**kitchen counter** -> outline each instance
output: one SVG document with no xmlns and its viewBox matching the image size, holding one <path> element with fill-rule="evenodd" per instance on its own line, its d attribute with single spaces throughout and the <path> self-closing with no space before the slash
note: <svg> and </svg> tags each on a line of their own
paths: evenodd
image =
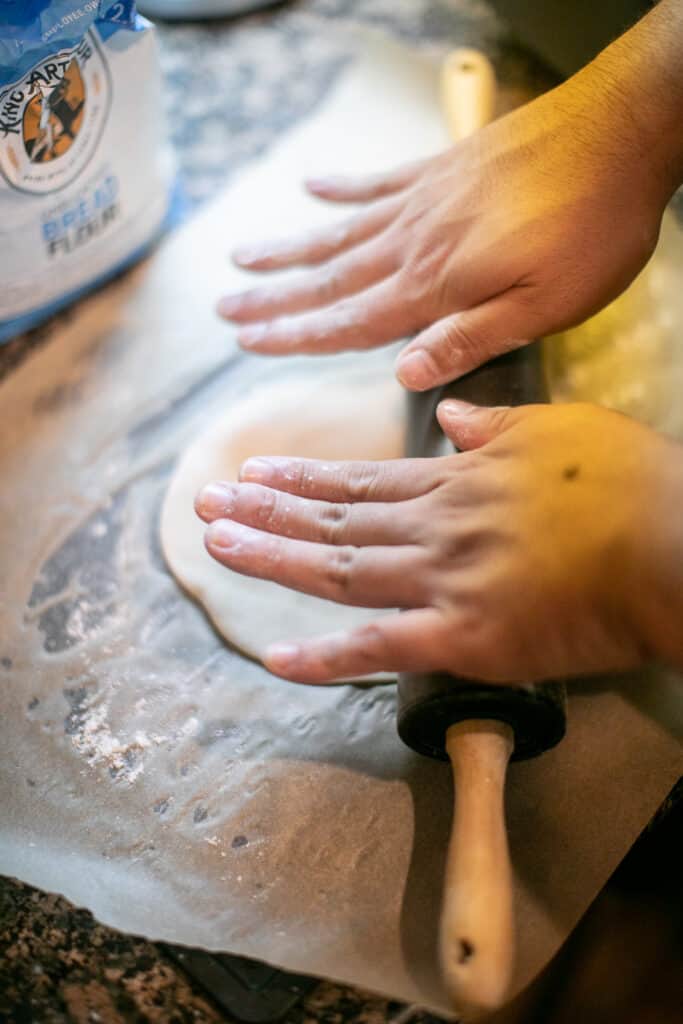
<svg viewBox="0 0 683 1024">
<path fill-rule="evenodd" d="M 212 196 L 246 163 L 263 152 L 274 139 L 313 109 L 349 56 L 334 29 L 339 24 L 370 23 L 418 44 L 442 46 L 448 40 L 481 47 L 493 56 L 508 87 L 536 91 L 553 81 L 548 71 L 512 44 L 485 3 L 468 0 L 449 3 L 430 0 L 309 0 L 238 20 L 159 26 L 170 130 L 177 155 L 186 216 Z M 121 1022 L 191 1022 L 213 1024 L 230 1019 L 189 979 L 180 965 L 154 944 L 99 925 L 87 911 L 74 908 L 59 896 L 43 893 L 10 879 L 0 879 L 0 1021 L 19 1024 L 114 1024 Z M 436 1019 L 379 997 L 321 981 L 286 1015 L 287 1024 L 308 1021 L 323 1024 L 346 1024 L 412 1020 L 420 1024 Z M 50 323 L 0 349 L 0 375 L 10 374 L 32 348 L 50 343 L 56 329 L 73 315 L 68 309 Z"/>
</svg>

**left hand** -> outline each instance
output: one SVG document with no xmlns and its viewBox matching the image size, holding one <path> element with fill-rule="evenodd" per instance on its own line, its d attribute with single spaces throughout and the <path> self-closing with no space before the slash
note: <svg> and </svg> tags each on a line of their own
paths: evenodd
<svg viewBox="0 0 683 1024">
<path fill-rule="evenodd" d="M 427 160 L 367 179 L 335 179 L 307 183 L 310 192 L 334 203 L 360 202 L 361 206 L 349 219 L 302 237 L 252 245 L 233 254 L 237 263 L 248 270 L 267 271 L 299 266 L 312 268 L 273 284 L 265 284 L 222 298 L 218 308 L 222 316 L 241 325 L 236 340 L 249 351 L 277 355 L 369 349 L 417 333 L 397 358 L 396 372 L 403 386 L 420 391 L 454 379 L 495 356 L 580 322 L 624 290 L 654 251 L 664 206 L 678 182 L 661 173 L 659 147 L 643 135 L 659 105 L 647 91 L 644 117 L 637 116 L 635 102 L 620 90 L 619 62 L 604 69 L 599 59 L 564 83 Z M 671 125 L 665 137 L 678 135 Z"/>
<path fill-rule="evenodd" d="M 671 465 L 681 466 L 679 446 L 621 415 L 588 405 L 537 406 L 485 409 L 448 399 L 439 406 L 439 422 L 460 453 L 432 459 L 334 463 L 288 458 L 251 459 L 243 465 L 239 484 L 209 484 L 197 498 L 197 513 L 207 522 L 206 547 L 213 557 L 236 572 L 272 580 L 294 589 L 352 605 L 406 609 L 353 631 L 270 648 L 265 659 L 268 668 L 285 678 L 314 684 L 376 672 L 445 670 L 455 675 L 497 682 L 529 681 L 636 667 L 650 654 L 642 609 L 654 607 L 654 590 L 647 590 L 661 568 L 648 565 L 644 542 L 654 545 L 653 523 L 668 522 L 681 494 L 668 486 Z"/>
</svg>

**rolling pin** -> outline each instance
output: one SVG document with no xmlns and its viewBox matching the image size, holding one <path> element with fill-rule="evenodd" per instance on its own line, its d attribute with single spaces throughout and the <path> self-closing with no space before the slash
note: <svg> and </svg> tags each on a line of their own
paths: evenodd
<svg viewBox="0 0 683 1024">
<path fill-rule="evenodd" d="M 495 1009 L 503 1003 L 510 984 L 514 962 L 514 926 L 511 870 L 504 813 L 504 790 L 508 760 L 533 757 L 557 744 L 565 732 L 566 702 L 563 684 L 499 686 L 454 677 L 446 673 L 401 674 L 398 684 L 398 731 L 402 741 L 423 755 L 452 761 L 455 795 L 454 816 L 447 860 L 439 938 L 439 953 L 443 980 L 456 1009 L 472 1013 Z M 446 396 L 484 405 L 515 405 L 548 400 L 539 350 L 535 344 L 501 356 L 450 385 L 426 393 L 409 395 L 407 456 L 450 455 L 454 449 L 441 430 L 435 416 L 436 405 Z M 442 70 L 442 100 L 452 137 L 456 140 L 483 126 L 493 115 L 496 81 L 489 61 L 476 50 L 456 50 L 447 57 Z"/>
</svg>

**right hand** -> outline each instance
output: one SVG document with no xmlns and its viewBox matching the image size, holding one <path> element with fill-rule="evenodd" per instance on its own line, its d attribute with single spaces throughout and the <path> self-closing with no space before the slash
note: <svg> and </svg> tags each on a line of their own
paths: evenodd
<svg viewBox="0 0 683 1024">
<path fill-rule="evenodd" d="M 618 103 L 603 71 L 590 65 L 572 79 L 434 157 L 383 176 L 364 180 L 333 179 L 307 183 L 313 194 L 337 203 L 359 202 L 364 205 L 350 220 L 307 236 L 259 245 L 236 252 L 235 261 L 250 270 L 265 271 L 300 265 L 317 267 L 295 278 L 224 297 L 218 308 L 223 316 L 242 325 L 237 341 L 246 349 L 267 354 L 320 353 L 369 348 L 418 332 L 398 358 L 397 373 L 405 387 L 420 391 L 454 379 L 500 353 L 582 321 L 620 293 L 647 262 L 657 240 L 662 213 L 671 190 L 648 165 L 639 131 L 626 102 Z"/>
<path fill-rule="evenodd" d="M 624 416 L 590 405 L 545 405 L 510 408 L 481 408 L 450 400 L 439 404 L 439 424 L 461 452 L 438 458 L 336 463 L 285 457 L 255 457 L 243 464 L 239 483 L 212 483 L 197 496 L 196 511 L 209 526 L 204 539 L 210 555 L 231 570 L 344 604 L 403 610 L 350 631 L 275 645 L 264 659 L 268 669 L 293 681 L 319 683 L 381 671 L 441 671 L 491 682 L 533 681 L 635 668 L 654 655 L 683 667 L 683 528 L 678 511 L 683 505 L 683 447 Z"/>
</svg>

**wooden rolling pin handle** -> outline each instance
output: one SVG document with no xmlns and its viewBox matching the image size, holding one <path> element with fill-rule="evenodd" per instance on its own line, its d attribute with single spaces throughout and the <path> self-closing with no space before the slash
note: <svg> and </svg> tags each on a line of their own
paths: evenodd
<svg viewBox="0 0 683 1024">
<path fill-rule="evenodd" d="M 451 138 L 456 141 L 474 133 L 484 126 L 493 118 L 495 105 L 496 87 L 495 75 L 490 61 L 479 51 L 466 48 L 459 48 L 451 52 L 444 60 L 441 72 L 441 101 Z"/>
<path fill-rule="evenodd" d="M 456 794 L 453 825 L 448 853 L 439 941 L 442 975 L 450 995 L 459 1010 L 471 1012 L 496 1009 L 503 1002 L 510 983 L 513 965 L 514 931 L 512 880 L 504 812 L 505 774 L 514 743 L 512 729 L 504 723 L 491 720 L 468 720 L 449 726 L 445 744 L 451 760 Z"/>
</svg>

